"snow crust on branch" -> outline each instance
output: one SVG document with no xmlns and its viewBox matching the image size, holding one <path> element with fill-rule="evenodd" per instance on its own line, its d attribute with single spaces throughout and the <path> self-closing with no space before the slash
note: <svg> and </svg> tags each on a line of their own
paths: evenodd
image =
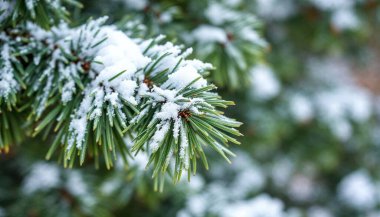
<svg viewBox="0 0 380 217">
<path fill-rule="evenodd" d="M 101 26 L 96 29 L 97 34 L 107 39 L 94 49 L 84 54 L 94 56 L 93 67 L 94 72 L 92 80 L 83 92 L 84 97 L 70 124 L 70 134 L 68 150 L 75 144 L 79 150 L 83 145 L 88 127 L 88 122 L 100 118 L 106 110 L 108 117 L 113 117 L 117 114 L 122 119 L 125 128 L 128 121 L 123 109 L 125 103 L 138 107 L 142 97 L 148 97 L 153 107 L 159 103 L 163 104 L 153 118 L 161 121 L 153 138 L 151 145 L 153 151 L 157 150 L 169 129 L 174 122 L 173 131 L 176 141 L 181 133 L 182 148 L 187 149 L 185 132 L 180 133 L 180 129 L 184 130 L 179 113 L 187 110 L 196 114 L 200 113 L 196 105 L 203 100 L 186 98 L 176 93 L 196 79 L 189 87 L 194 88 L 201 88 L 207 86 L 207 81 L 201 77 L 200 73 L 212 68 L 210 64 L 204 63 L 198 60 L 184 60 L 193 51 L 189 49 L 183 52 L 181 46 L 176 46 L 169 42 L 148 47 L 154 40 L 148 40 L 137 43 L 138 39 L 132 39 L 112 26 Z M 159 86 L 149 89 L 144 82 L 144 71 L 148 69 L 152 69 L 150 76 L 154 76 L 163 71 L 168 70 L 167 80 Z M 132 122 L 145 115 L 143 110 Z M 164 38 L 160 36 L 155 41 L 160 41 Z M 144 55 L 143 50 L 148 50 Z M 185 152 L 181 150 L 183 157 Z"/>
<path fill-rule="evenodd" d="M 11 63 L 13 56 L 12 58 L 11 48 L 7 42 L 6 42 L 1 46 L 0 59 L 0 68 L 1 66 L 0 73 L 0 98 L 4 98 L 7 99 L 11 93 L 14 93 L 20 89 L 19 85 L 14 76 L 14 70 Z M 3 40 L 7 39 L 7 38 L 4 34 L 0 34 L 0 41 Z"/>
<path fill-rule="evenodd" d="M 82 75 L 88 73 L 90 78 L 95 76 L 93 71 L 89 71 L 86 67 L 93 59 L 99 48 L 96 45 L 106 39 L 104 34 L 99 32 L 99 26 L 103 24 L 107 19 L 106 17 L 91 21 L 84 25 L 77 28 L 69 28 L 65 22 L 53 28 L 48 32 L 32 23 L 27 23 L 27 29 L 34 41 L 28 49 L 38 51 L 34 57 L 34 63 L 38 66 L 43 58 L 47 63 L 47 67 L 44 68 L 41 76 L 33 85 L 33 89 L 36 91 L 41 88 L 45 88 L 43 92 L 37 96 L 38 103 L 37 114 L 39 116 L 43 113 L 46 108 L 46 103 L 54 87 L 52 83 L 54 81 L 61 83 L 63 87 L 61 93 L 61 99 L 64 104 L 72 100 L 73 94 L 77 92 L 77 87 L 74 81 L 80 81 Z M 48 53 L 43 52 L 46 48 Z"/>
<path fill-rule="evenodd" d="M 95 65 L 94 69 L 97 73 L 87 88 L 84 93 L 84 98 L 70 125 L 70 131 L 72 132 L 67 149 L 71 149 L 71 146 L 76 143 L 77 148 L 81 148 L 84 139 L 88 119 L 93 120 L 100 117 L 103 113 L 105 102 L 112 106 L 107 111 L 109 116 L 115 116 L 115 109 L 125 123 L 127 118 L 122 110 L 124 100 L 133 105 L 137 105 L 137 101 L 135 95 L 138 86 L 137 82 L 137 71 L 141 70 L 151 61 L 149 57 L 145 57 L 142 53 L 138 45 L 134 42 L 122 32 L 111 26 L 100 27 L 97 31 L 99 35 L 103 35 L 106 39 L 103 43 L 99 45 L 95 51 L 90 53 L 94 56 Z"/>
<path fill-rule="evenodd" d="M 14 2 L 12 1 L 0 1 L 0 23 L 4 21 L 4 20 L 8 18 L 12 11 L 14 7 Z"/>
</svg>

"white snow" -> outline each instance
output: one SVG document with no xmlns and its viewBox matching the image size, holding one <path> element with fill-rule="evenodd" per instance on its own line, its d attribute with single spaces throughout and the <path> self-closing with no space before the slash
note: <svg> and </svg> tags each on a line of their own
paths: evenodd
<svg viewBox="0 0 380 217">
<path fill-rule="evenodd" d="M 352 7 L 355 3 L 356 0 L 310 0 L 310 2 L 314 4 L 317 7 L 322 10 L 335 10 L 339 9 Z"/>
<path fill-rule="evenodd" d="M 187 182 L 189 181 L 184 177 L 182 180 L 186 183 L 184 184 L 193 192 L 198 192 L 203 188 L 205 184 L 205 180 L 204 180 L 203 176 L 202 176 L 198 174 L 191 177 L 191 182 Z"/>
<path fill-rule="evenodd" d="M 72 100 L 73 93 L 75 92 L 75 83 L 74 81 L 70 81 L 68 82 L 63 86 L 62 91 L 62 95 L 61 99 L 63 103 L 66 103 Z"/>
<path fill-rule="evenodd" d="M 152 92 L 147 93 L 151 98 L 153 106 L 158 102 L 162 104 L 161 106 L 155 115 L 153 120 L 159 120 L 156 131 L 150 143 L 150 146 L 153 152 L 157 151 L 165 136 L 168 132 L 171 125 L 173 124 L 173 136 L 176 141 L 180 137 L 181 144 L 180 151 L 180 158 L 184 163 L 186 169 L 188 166 L 188 160 L 189 154 L 187 150 L 188 145 L 188 141 L 185 129 L 182 123 L 179 113 L 182 111 L 188 110 L 193 113 L 198 114 L 199 112 L 197 107 L 203 100 L 195 98 L 193 99 L 187 99 L 188 102 L 183 102 L 179 101 L 185 99 L 181 95 L 177 95 L 177 91 L 175 90 L 162 89 L 156 86 L 152 90 Z"/>
<path fill-rule="evenodd" d="M 256 32 L 258 31 L 256 31 L 250 27 L 243 27 L 239 33 L 240 37 L 245 40 L 252 43 L 252 44 L 256 44 L 262 46 L 267 46 L 267 42 Z"/>
<path fill-rule="evenodd" d="M 257 7 L 256 12 L 257 10 L 258 15 L 268 20 L 283 20 L 287 18 L 292 15 L 295 11 L 295 6 L 292 0 L 257 0 L 256 3 L 257 3 Z"/>
<path fill-rule="evenodd" d="M 351 138 L 353 129 L 349 122 L 345 120 L 331 120 L 331 122 L 329 125 L 333 134 L 339 139 L 342 141 L 347 141 Z"/>
<path fill-rule="evenodd" d="M 0 22 L 2 22 L 6 19 L 8 18 L 12 11 L 14 7 L 14 2 L 12 1 L 0 1 Z"/>
<path fill-rule="evenodd" d="M 367 171 L 363 170 L 357 170 L 347 175 L 340 183 L 338 187 L 338 196 L 340 200 L 348 206 L 352 207 L 360 211 L 367 210 L 374 208 L 378 201 L 376 195 L 376 186 L 371 179 Z"/>
<path fill-rule="evenodd" d="M 353 11 L 352 9 L 339 9 L 333 13 L 331 20 L 332 25 L 338 30 L 348 30 L 357 29 L 360 25 L 360 21 L 358 17 Z"/>
<path fill-rule="evenodd" d="M 315 82 L 325 83 L 326 87 L 317 91 L 315 95 L 311 97 L 315 104 L 315 112 L 320 120 L 327 124 L 335 136 L 342 141 L 347 141 L 351 136 L 353 130 L 350 122 L 362 123 L 369 120 L 373 112 L 372 95 L 368 91 L 357 85 L 351 76 L 351 72 L 349 64 L 345 61 L 336 57 L 331 57 L 331 58 L 320 60 L 313 60 L 309 65 L 312 78 Z"/>
<path fill-rule="evenodd" d="M 67 172 L 67 176 L 66 187 L 69 191 L 71 194 L 79 196 L 88 194 L 87 190 L 87 186 L 84 181 L 82 176 L 81 172 L 75 170 L 71 170 Z"/>
<path fill-rule="evenodd" d="M 264 65 L 257 65 L 251 70 L 251 74 L 252 90 L 253 96 L 259 100 L 263 100 L 263 101 L 271 99 L 279 94 L 280 90 L 281 90 L 281 86 L 278 80 L 272 70 L 268 67 Z"/>
<path fill-rule="evenodd" d="M 116 176 L 117 177 L 112 177 L 104 182 L 103 183 L 100 187 L 100 191 L 104 194 L 108 196 L 116 192 L 124 183 Z"/>
<path fill-rule="evenodd" d="M 15 79 L 13 73 L 13 68 L 11 64 L 11 51 L 9 45 L 6 43 L 4 43 L 0 54 L 3 61 L 3 64 L 1 65 L 0 72 L 0 97 L 7 99 L 9 96 L 9 94 L 13 93 L 19 90 L 19 85 L 17 81 Z"/>
<path fill-rule="evenodd" d="M 184 59 L 192 52 L 192 49 L 188 49 L 182 52 L 182 47 L 174 45 L 169 42 L 162 45 L 158 44 L 152 47 L 147 51 L 147 55 L 153 59 L 163 57 L 157 65 L 155 69 L 151 74 L 153 76 L 158 73 L 166 69 L 170 72 L 168 79 L 165 83 L 160 86 L 164 89 L 173 88 L 178 90 L 186 86 L 195 79 L 201 76 L 199 73 L 202 73 L 208 70 L 212 69 L 212 65 L 201 61 L 196 59 L 188 60 Z M 201 77 L 198 81 L 191 85 L 192 88 L 197 88 L 202 87 L 207 85 L 207 81 Z M 151 43 L 151 40 L 147 40 L 140 45 L 141 50 L 145 50 L 147 46 Z M 157 37 L 156 41 L 162 40 L 162 37 Z M 153 65 L 155 62 L 154 60 L 147 66 Z M 156 88 L 155 92 L 160 91 Z"/>
<path fill-rule="evenodd" d="M 348 89 L 347 92 L 351 93 L 351 104 L 350 102 L 348 106 L 347 104 L 348 112 L 348 113 L 353 120 L 357 122 L 364 122 L 368 120 L 370 118 L 373 111 L 373 107 L 372 102 L 371 95 L 367 90 L 359 88 L 351 88 L 353 89 Z"/>
<path fill-rule="evenodd" d="M 55 40 L 60 42 L 61 43 L 62 43 L 61 39 L 68 36 L 69 32 L 69 31 L 68 27 L 66 23 L 61 23 L 57 26 L 52 27 L 51 31 L 47 31 L 41 28 L 37 25 L 31 22 L 27 22 L 29 23 L 26 23 L 26 28 L 35 39 L 40 41 L 44 40 L 49 43 L 55 42 Z"/>
<path fill-rule="evenodd" d="M 334 216 L 331 212 L 331 211 L 326 208 L 317 206 L 311 206 L 313 207 L 309 208 L 307 213 L 309 217 L 334 217 Z"/>
<path fill-rule="evenodd" d="M 227 169 L 222 165 L 218 165 L 210 172 L 214 172 L 212 181 L 205 183 L 203 181 L 201 186 L 188 192 L 186 207 L 177 213 L 177 217 L 185 216 L 202 217 L 207 215 L 225 217 L 233 216 L 266 217 L 285 217 L 284 207 L 282 202 L 265 194 L 260 194 L 251 198 L 252 193 L 256 193 L 260 192 L 265 184 L 265 174 L 259 167 L 246 153 L 240 152 L 233 160 L 231 167 Z M 229 178 L 225 179 L 228 173 Z"/>
<path fill-rule="evenodd" d="M 141 170 L 143 170 L 148 162 L 149 160 L 149 159 L 146 153 L 142 152 L 139 152 L 138 154 L 134 156 L 133 160 L 131 162 L 131 166 L 134 166 Z"/>
<path fill-rule="evenodd" d="M 181 135 L 180 146 L 180 157 L 183 161 L 185 165 L 185 169 L 188 169 L 189 165 L 189 155 L 188 150 L 189 142 L 187 136 L 187 132 L 185 130 L 183 125 L 181 123 L 180 125 L 180 131 Z"/>
<path fill-rule="evenodd" d="M 86 116 L 82 116 L 79 118 L 73 119 L 70 123 L 70 131 L 73 131 L 73 133 L 75 137 L 69 139 L 68 143 L 69 143 L 67 150 L 70 150 L 71 148 L 74 144 L 75 143 L 77 148 L 81 148 L 85 139 L 85 135 L 87 131 L 87 120 Z M 80 105 L 83 106 L 83 104 Z"/>
<path fill-rule="evenodd" d="M 152 76 L 159 72 L 164 71 L 162 70 L 168 69 L 169 72 L 172 72 L 177 64 L 182 58 L 183 60 L 182 53 L 182 47 L 174 44 L 170 42 L 166 42 L 165 44 L 158 44 L 152 47 L 147 51 L 146 56 L 148 56 L 152 58 L 153 59 L 157 59 L 163 56 L 165 57 L 161 59 L 161 60 L 156 67 Z M 151 44 L 152 40 L 146 40 L 140 44 L 140 49 L 142 50 L 146 50 L 149 45 Z M 159 41 L 163 39 L 165 37 L 160 36 L 155 39 L 155 41 Z M 153 65 L 155 61 L 153 60 L 149 65 Z"/>
<path fill-rule="evenodd" d="M 115 29 L 117 28 L 112 26 L 111 27 L 107 26 L 102 28 L 102 30 L 106 35 L 107 39 L 104 44 L 102 44 L 100 49 L 98 55 L 102 56 L 110 61 L 105 61 L 103 64 L 107 66 L 114 64 L 118 61 L 122 60 L 132 62 L 137 68 L 141 68 L 145 66 L 150 62 L 150 58 L 144 56 L 141 51 L 139 46 L 134 42 L 125 34 L 121 31 Z M 107 53 L 110 51 L 105 48 L 109 46 L 114 46 L 112 50 L 114 52 L 116 52 L 120 55 L 114 55 L 111 53 Z"/>
<path fill-rule="evenodd" d="M 34 10 L 34 8 L 37 2 L 35 1 L 37 0 L 26 0 L 25 2 L 28 10 Z"/>
<path fill-rule="evenodd" d="M 380 217 L 380 210 L 372 210 L 374 211 L 370 211 L 367 215 L 367 217 Z"/>
<path fill-rule="evenodd" d="M 330 21 L 334 28 L 335 27 L 339 31 L 356 29 L 360 26 L 360 22 L 359 17 L 355 14 L 354 9 L 355 3 L 360 1 L 356 0 L 336 0 L 332 1 L 328 0 L 310 0 L 312 4 L 316 5 L 315 6 L 321 10 L 327 11 L 331 11 L 332 13 L 331 19 Z"/>
<path fill-rule="evenodd" d="M 169 8 L 163 11 L 159 16 L 159 20 L 161 23 L 168 24 L 172 22 L 173 20 L 174 15 L 177 14 L 178 14 L 179 11 L 178 8 L 174 7 L 169 7 Z"/>
<path fill-rule="evenodd" d="M 72 132 L 67 149 L 70 149 L 75 142 L 77 148 L 81 148 L 83 142 L 86 134 L 87 121 L 87 115 L 92 120 L 98 118 L 102 115 L 102 110 L 104 103 L 109 102 L 113 109 L 108 111 L 113 116 L 116 108 L 125 120 L 125 116 L 121 111 L 122 104 L 120 98 L 122 98 L 135 106 L 137 103 L 135 96 L 138 86 L 134 78 L 136 71 L 143 68 L 150 62 L 150 58 L 144 56 L 141 51 L 139 46 L 123 33 L 111 26 L 101 27 L 99 35 L 108 38 L 93 51 L 96 61 L 102 63 L 96 65 L 95 69 L 99 72 L 85 92 L 85 96 L 79 108 L 76 113 L 76 117 L 71 121 L 70 130 Z M 94 108 L 91 114 L 88 113 Z"/>
<path fill-rule="evenodd" d="M 291 178 L 287 192 L 291 199 L 297 201 L 302 202 L 306 202 L 311 201 L 314 197 L 316 192 L 315 191 L 317 188 L 316 184 L 312 179 L 311 177 L 303 174 L 296 174 Z"/>
<path fill-rule="evenodd" d="M 244 217 L 281 217 L 285 215 L 284 210 L 284 204 L 279 200 L 271 197 L 265 194 L 262 194 L 250 200 L 242 202 L 232 203 L 225 207 L 221 214 L 222 217 L 237 217 L 235 216 Z"/>
<path fill-rule="evenodd" d="M 126 6 L 129 8 L 136 10 L 143 10 L 148 4 L 148 0 L 123 0 Z"/>
<path fill-rule="evenodd" d="M 242 0 L 223 0 L 223 3 L 231 7 L 235 7 L 242 3 Z"/>
<path fill-rule="evenodd" d="M 215 26 L 207 25 L 202 25 L 198 27 L 191 33 L 193 37 L 197 42 L 202 43 L 212 43 L 216 42 L 221 43 L 225 43 L 228 41 L 227 37 L 227 33 L 221 28 Z"/>
<path fill-rule="evenodd" d="M 192 211 L 190 212 L 195 216 L 204 216 L 205 212 L 206 212 L 207 208 L 209 202 L 207 197 L 205 196 L 207 195 L 200 194 L 199 195 L 195 195 L 189 198 L 187 202 L 187 208 Z"/>
<path fill-rule="evenodd" d="M 351 132 L 351 126 L 349 123 L 349 119 L 361 123 L 369 119 L 372 113 L 372 107 L 371 100 L 370 96 L 368 92 L 358 87 L 353 86 L 345 87 L 337 88 L 334 90 L 329 90 L 321 92 L 316 95 L 316 104 L 322 119 L 331 126 L 332 130 L 336 133 L 336 135 L 344 140 L 349 139 Z"/>
<path fill-rule="evenodd" d="M 303 215 L 301 209 L 297 208 L 289 208 L 288 210 L 287 208 L 286 217 L 303 217 Z"/>
<path fill-rule="evenodd" d="M 290 97 L 289 107 L 292 117 L 298 122 L 306 122 L 310 120 L 314 117 L 314 112 L 312 103 L 309 98 L 300 94 L 294 94 L 294 95 Z"/>
<path fill-rule="evenodd" d="M 22 189 L 24 193 L 29 194 L 31 194 L 37 191 L 45 191 L 49 190 L 58 186 L 60 182 L 60 173 L 58 167 L 54 165 L 42 162 L 33 165 L 30 172 L 27 176 L 23 183 Z"/>
<path fill-rule="evenodd" d="M 63 7 L 61 5 L 61 1 L 59 0 L 47 0 L 47 3 L 49 3 L 51 7 L 55 8 L 59 9 L 57 8 Z"/>
<path fill-rule="evenodd" d="M 150 147 L 153 153 L 157 151 L 160 147 L 161 144 L 165 138 L 165 137 L 169 130 L 170 126 L 169 121 L 168 123 L 167 121 L 162 123 L 157 126 L 157 129 L 150 143 Z"/>
<path fill-rule="evenodd" d="M 195 59 L 191 60 L 187 60 L 186 63 L 187 64 L 188 64 L 195 68 L 198 72 L 202 72 L 207 71 L 213 69 L 213 68 L 212 64 L 208 63 L 205 63 L 199 60 Z"/>
<path fill-rule="evenodd" d="M 65 185 L 66 189 L 73 195 L 74 195 L 79 198 L 82 202 L 88 206 L 92 206 L 96 204 L 95 198 L 88 189 L 88 187 L 85 181 L 82 176 L 81 171 L 71 170 L 67 172 L 67 179 Z"/>
<path fill-rule="evenodd" d="M 203 87 L 207 85 L 207 81 L 203 78 L 202 78 L 197 69 L 191 65 L 185 65 L 173 73 L 169 75 L 169 79 L 168 80 L 163 86 L 172 86 L 179 90 L 180 89 L 185 87 L 191 82 L 200 77 L 201 77 L 201 78 L 191 85 L 191 87 L 195 88 L 199 88 Z"/>
<path fill-rule="evenodd" d="M 264 186 L 266 181 L 264 173 L 257 165 L 253 164 L 252 163 L 251 168 L 247 168 L 243 170 L 237 174 L 233 183 L 231 189 L 234 189 L 234 191 L 230 193 L 235 197 L 242 198 L 249 192 L 257 192 L 261 190 Z"/>
<path fill-rule="evenodd" d="M 240 16 L 239 12 L 233 10 L 228 8 L 222 4 L 214 2 L 212 2 L 205 11 L 205 16 L 209 19 L 212 24 L 216 25 L 220 25 L 224 23 L 232 21 L 237 20 Z"/>
<path fill-rule="evenodd" d="M 277 158 L 272 166 L 270 173 L 273 181 L 276 186 L 282 188 L 286 186 L 290 180 L 293 175 L 295 169 L 294 166 L 294 162 L 290 161 L 290 159 L 284 158 Z"/>
<path fill-rule="evenodd" d="M 259 192 L 264 187 L 266 180 L 266 176 L 264 172 L 257 163 L 253 161 L 247 153 L 241 152 L 237 152 L 236 155 L 237 155 L 232 161 L 231 168 L 237 172 L 231 184 L 231 188 L 235 190 L 231 193 L 231 197 L 238 198 L 244 198 L 247 194 Z"/>
</svg>

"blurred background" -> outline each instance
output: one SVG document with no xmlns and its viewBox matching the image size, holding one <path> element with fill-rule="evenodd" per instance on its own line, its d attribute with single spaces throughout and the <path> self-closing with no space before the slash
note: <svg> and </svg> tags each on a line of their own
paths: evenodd
<svg viewBox="0 0 380 217">
<path fill-rule="evenodd" d="M 109 16 L 109 23 L 115 23 L 134 37 L 149 37 L 164 33 L 169 40 L 194 48 L 193 57 L 212 63 L 216 68 L 207 77 L 219 86 L 218 92 L 225 98 L 237 103 L 225 112 L 245 124 L 240 129 L 244 136 L 240 139 L 242 145 L 232 147 L 236 155 L 231 165 L 210 151 L 210 171 L 202 170 L 188 183 L 185 179 L 175 186 L 168 180 L 162 193 L 154 192 L 151 178 L 145 168 L 146 156 L 137 156 L 128 169 L 120 165 L 110 171 L 103 168 L 96 170 L 91 163 L 83 167 L 70 170 L 65 169 L 54 161 L 42 161 L 49 145 L 42 143 L 39 138 L 29 139 L 19 146 L 13 146 L 8 154 L 0 154 L 0 217 L 11 216 L 63 216 L 138 216 L 219 217 L 320 217 L 347 216 L 380 217 L 380 1 L 376 0 L 104 0 L 96 1 L 82 0 L 83 8 L 71 8 L 72 26 L 80 24 L 92 17 Z"/>
</svg>

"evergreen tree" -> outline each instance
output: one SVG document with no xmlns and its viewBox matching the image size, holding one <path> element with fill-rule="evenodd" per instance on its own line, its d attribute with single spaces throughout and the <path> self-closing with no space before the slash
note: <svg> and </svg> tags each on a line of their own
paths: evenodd
<svg viewBox="0 0 380 217">
<path fill-rule="evenodd" d="M 0 0 L 0 216 L 175 216 L 266 217 L 379 216 L 378 182 L 379 124 L 377 74 L 367 72 L 380 69 L 366 66 L 377 63 L 380 4 L 375 0 L 195 0 L 191 1 L 179 0 Z"/>
</svg>

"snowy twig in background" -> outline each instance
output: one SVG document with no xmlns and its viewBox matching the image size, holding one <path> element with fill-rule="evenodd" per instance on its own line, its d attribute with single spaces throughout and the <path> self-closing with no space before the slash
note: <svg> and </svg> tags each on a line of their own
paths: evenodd
<svg viewBox="0 0 380 217">
<path fill-rule="evenodd" d="M 316 6 L 318 8 L 323 11 L 328 11 L 332 13 L 332 15 L 330 21 L 332 25 L 335 29 L 339 31 L 346 30 L 353 30 L 357 29 L 360 25 L 360 21 L 358 16 L 355 12 L 355 5 L 361 1 L 353 0 L 338 0 L 334 1 L 318 0 L 310 0 L 310 2 Z"/>
<path fill-rule="evenodd" d="M 77 7 L 81 7 L 82 6 L 78 1 L 74 0 L 67 1 L 63 0 L 4 0 L 0 2 L 0 28 L 10 23 L 14 24 L 19 22 L 23 22 L 28 20 L 34 22 L 43 28 L 48 29 L 56 23 L 62 20 L 68 21 L 68 17 L 69 13 L 64 6 L 67 5 L 73 5 Z"/>
<path fill-rule="evenodd" d="M 249 69 L 259 62 L 267 46 L 266 41 L 260 36 L 261 24 L 254 15 L 240 11 L 236 9 L 240 3 L 223 2 L 211 1 L 208 6 L 204 11 L 204 14 L 207 19 L 204 24 L 197 26 L 188 34 L 183 35 L 184 40 L 194 45 L 195 54 L 199 57 L 211 63 L 216 67 L 216 71 L 211 73 L 211 77 L 213 82 L 220 86 L 232 89 L 240 89 L 249 85 Z"/>
</svg>

